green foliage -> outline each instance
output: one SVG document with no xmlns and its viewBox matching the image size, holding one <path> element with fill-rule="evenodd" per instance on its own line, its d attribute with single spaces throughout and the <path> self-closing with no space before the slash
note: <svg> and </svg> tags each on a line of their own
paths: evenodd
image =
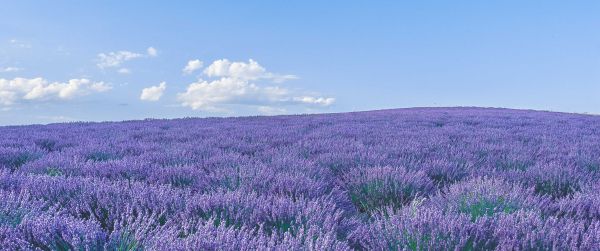
<svg viewBox="0 0 600 251">
<path fill-rule="evenodd" d="M 49 176 L 53 177 L 62 176 L 63 174 L 61 170 L 55 167 L 50 167 L 46 169 L 46 174 Z"/>
<path fill-rule="evenodd" d="M 357 187 L 349 191 L 351 201 L 358 208 L 360 212 L 364 212 L 371 213 L 389 207 L 396 209 L 400 208 L 412 200 L 417 193 L 417 188 L 409 184 L 404 184 L 388 179 L 377 179 L 360 185 Z"/>
<path fill-rule="evenodd" d="M 584 164 L 584 169 L 590 172 L 595 173 L 600 173 L 600 163 L 596 162 L 591 162 Z"/>
<path fill-rule="evenodd" d="M 440 173 L 433 173 L 428 175 L 428 176 L 439 188 L 444 187 L 456 182 L 456 180 L 446 173 L 438 172 Z"/>
<path fill-rule="evenodd" d="M 214 209 L 199 212 L 200 219 L 213 223 L 216 228 L 222 225 L 225 227 L 232 227 L 237 229 L 241 229 L 244 226 L 251 229 L 260 230 L 266 234 L 271 235 L 276 233 L 281 234 L 287 232 L 293 232 L 299 228 L 299 224 L 302 225 L 302 223 L 297 223 L 293 217 L 273 218 L 264 219 L 259 222 L 251 222 L 245 221 L 247 218 L 236 216 L 237 215 L 250 215 L 250 209 L 242 209 L 246 213 L 237 212 L 233 212 L 230 210 L 223 208 L 212 208 Z"/>
<path fill-rule="evenodd" d="M 196 181 L 196 178 L 191 176 L 177 175 L 178 176 L 171 177 L 169 181 L 170 181 L 170 183 L 173 187 L 182 188 L 188 187 L 193 185 Z"/>
<path fill-rule="evenodd" d="M 268 234 L 270 235 L 274 233 L 278 233 L 293 232 L 296 228 L 297 226 L 295 220 L 291 218 L 283 218 L 285 219 L 280 219 L 270 220 L 263 223 L 263 231 Z"/>
<path fill-rule="evenodd" d="M 111 240 L 109 244 L 110 248 L 109 247 L 110 250 L 121 251 L 134 251 L 143 250 L 143 248 L 138 240 L 135 239 L 135 238 L 130 232 L 126 231 L 122 231 L 115 240 Z"/>
<path fill-rule="evenodd" d="M 114 155 L 109 153 L 98 151 L 96 152 L 94 152 L 87 154 L 86 159 L 90 161 L 94 161 L 98 162 L 111 160 L 116 159 L 117 159 L 117 156 Z"/>
<path fill-rule="evenodd" d="M 466 198 L 461 201 L 458 209 L 460 213 L 465 213 L 470 215 L 472 221 L 476 221 L 479 218 L 483 216 L 492 216 L 497 213 L 512 213 L 518 210 L 520 208 L 516 205 L 508 201 L 502 197 L 499 197 L 494 199 L 486 198 L 480 198 L 474 201 L 470 201 Z"/>
<path fill-rule="evenodd" d="M 540 180 L 535 183 L 535 192 L 538 194 L 551 196 L 554 199 L 561 198 L 569 196 L 572 196 L 575 192 L 580 191 L 580 187 L 577 183 L 565 181 L 563 182 L 557 182 L 550 180 Z"/>
<path fill-rule="evenodd" d="M 24 213 L 19 210 L 15 210 L 8 212 L 0 211 L 0 226 L 6 226 L 13 227 L 13 228 L 17 226 L 22 222 L 24 215 Z"/>
<path fill-rule="evenodd" d="M 530 165 L 530 164 L 523 161 L 513 160 L 502 160 L 497 163 L 497 168 L 504 171 L 514 170 L 519 171 L 524 171 L 528 169 Z"/>
<path fill-rule="evenodd" d="M 12 155 L 0 156 L 0 167 L 4 165 L 4 166 L 9 168 L 11 171 L 15 171 L 28 162 L 36 159 L 40 157 L 40 155 L 36 153 L 26 152 L 21 152 L 14 155 Z"/>
<path fill-rule="evenodd" d="M 56 140 L 52 139 L 40 139 L 35 142 L 38 147 L 45 151 L 49 152 L 58 151 L 62 149 L 62 148 Z"/>
</svg>

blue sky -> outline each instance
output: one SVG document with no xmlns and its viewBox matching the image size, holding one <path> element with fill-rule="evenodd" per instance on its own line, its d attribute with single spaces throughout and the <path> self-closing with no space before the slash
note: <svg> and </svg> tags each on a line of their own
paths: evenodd
<svg viewBox="0 0 600 251">
<path fill-rule="evenodd" d="M 132 119 L 335 112 L 423 106 L 475 106 L 521 108 L 600 114 L 600 2 L 594 1 L 353 1 L 191 1 L 163 2 L 137 1 L 2 1 L 0 12 L 0 125 L 85 121 L 126 120 Z"/>
</svg>

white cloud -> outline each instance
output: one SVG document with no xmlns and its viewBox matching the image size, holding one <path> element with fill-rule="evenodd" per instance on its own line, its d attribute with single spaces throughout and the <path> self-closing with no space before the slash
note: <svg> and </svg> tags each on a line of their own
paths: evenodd
<svg viewBox="0 0 600 251">
<path fill-rule="evenodd" d="M 211 81 L 201 80 L 189 85 L 186 92 L 178 94 L 177 98 L 184 107 L 189 107 L 195 110 L 214 111 L 221 111 L 225 110 L 224 106 L 236 104 L 241 105 L 256 105 L 260 106 L 277 105 L 296 105 L 300 104 L 309 105 L 329 106 L 336 101 L 332 98 L 307 96 L 295 96 L 293 91 L 277 86 L 261 86 L 242 79 L 230 78 L 226 77 Z"/>
<path fill-rule="evenodd" d="M 202 68 L 203 66 L 203 62 L 197 59 L 193 60 L 189 60 L 187 64 L 182 71 L 186 74 L 190 74 L 197 70 Z"/>
<path fill-rule="evenodd" d="M 127 68 L 120 68 L 117 72 L 121 74 L 129 74 L 132 72 Z"/>
<path fill-rule="evenodd" d="M 189 107 L 195 110 L 206 110 L 208 111 L 221 110 L 216 107 L 220 104 L 225 104 L 238 103 L 240 98 L 241 99 L 248 96 L 256 96 L 259 91 L 259 87 L 246 81 L 242 81 L 231 78 L 222 78 L 211 82 L 200 80 L 189 85 L 185 93 L 178 93 L 178 100 L 181 101 L 183 106 Z"/>
<path fill-rule="evenodd" d="M 265 114 L 284 113 L 285 109 L 274 106 L 289 105 L 308 105 L 329 106 L 335 101 L 333 98 L 325 97 L 315 97 L 311 95 L 304 95 L 279 86 L 267 85 L 259 84 L 259 80 L 264 79 L 276 82 L 276 78 L 292 79 L 291 75 L 282 75 L 287 77 L 270 73 L 263 67 L 253 60 L 249 60 L 249 62 L 231 62 L 225 59 L 215 61 L 204 70 L 204 74 L 209 77 L 213 77 L 218 78 L 213 80 L 200 80 L 189 85 L 184 93 L 178 93 L 177 98 L 183 107 L 189 107 L 195 110 L 212 111 L 225 111 L 227 105 L 244 105 L 257 106 L 258 111 Z"/>
<path fill-rule="evenodd" d="M 115 67 L 119 67 L 123 63 L 130 60 L 143 57 L 145 55 L 128 51 L 119 51 L 117 52 L 102 53 L 98 54 L 98 61 L 97 66 L 102 69 L 106 68 Z"/>
<path fill-rule="evenodd" d="M 152 47 L 147 48 L 147 54 L 131 52 L 132 51 L 122 51 L 103 53 L 99 53 L 97 56 L 97 66 L 102 69 L 109 68 L 113 68 L 120 67 L 124 63 L 128 61 L 140 58 L 149 57 L 155 57 L 158 55 L 158 51 Z"/>
<path fill-rule="evenodd" d="M 297 79 L 297 76 L 293 75 L 280 75 L 269 72 L 255 61 L 251 59 L 247 62 L 231 62 L 227 59 L 221 59 L 215 61 L 204 70 L 204 74 L 209 77 L 227 77 L 246 80 L 269 79 L 276 83 L 280 83 L 288 80 Z"/>
<path fill-rule="evenodd" d="M 148 49 L 147 47 L 147 52 L 148 56 L 153 57 L 159 56 L 158 55 L 158 50 L 153 47 L 149 47 Z"/>
<path fill-rule="evenodd" d="M 161 98 L 163 94 L 166 89 L 166 84 L 165 82 L 161 82 L 158 86 L 153 86 L 146 88 L 143 89 L 141 94 L 140 99 L 144 101 L 157 101 Z"/>
<path fill-rule="evenodd" d="M 0 72 L 6 73 L 22 71 L 23 70 L 22 68 L 14 67 L 6 67 L 4 68 L 0 68 Z"/>
<path fill-rule="evenodd" d="M 324 106 L 328 106 L 334 103 L 336 99 L 332 98 L 315 97 L 309 96 L 303 96 L 301 97 L 294 97 L 293 100 L 298 102 L 308 104 L 312 104 Z"/>
<path fill-rule="evenodd" d="M 204 74 L 210 77 L 227 77 L 243 79 L 248 80 L 254 80 L 259 78 L 265 74 L 266 70 L 255 61 L 250 59 L 248 63 L 242 62 L 231 62 L 226 59 L 222 59 L 215 61 L 204 70 Z"/>
<path fill-rule="evenodd" d="M 0 79 L 0 105 L 11 105 L 23 100 L 49 100 L 54 99 L 65 100 L 75 98 L 75 97 L 88 95 L 92 93 L 103 92 L 110 90 L 112 87 L 102 82 L 92 82 L 87 79 L 72 79 L 66 82 L 53 82 L 51 83 L 42 78 L 35 78 L 31 79 L 23 78 L 16 78 L 12 79 Z"/>
</svg>

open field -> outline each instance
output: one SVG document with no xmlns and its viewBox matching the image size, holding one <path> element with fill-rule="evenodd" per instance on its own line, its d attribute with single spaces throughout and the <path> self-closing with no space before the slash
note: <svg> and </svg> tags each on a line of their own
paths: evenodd
<svg viewBox="0 0 600 251">
<path fill-rule="evenodd" d="M 72 250 L 204 250 L 208 249 L 243 250 L 267 249 L 288 250 L 389 250 L 441 250 L 445 249 L 482 250 L 546 249 L 569 250 L 595 250 L 600 245 L 600 116 L 501 109 L 465 108 L 416 108 L 353 113 L 314 115 L 133 121 L 114 123 L 76 123 L 11 127 L 0 127 L 0 245 L 3 249 Z"/>
</svg>

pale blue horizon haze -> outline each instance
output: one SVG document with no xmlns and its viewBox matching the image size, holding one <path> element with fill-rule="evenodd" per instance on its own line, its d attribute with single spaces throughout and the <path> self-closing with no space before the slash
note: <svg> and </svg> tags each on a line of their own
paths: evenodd
<svg viewBox="0 0 600 251">
<path fill-rule="evenodd" d="M 0 9 L 0 125 L 13 125 L 81 121 L 113 121 L 155 118 L 234 116 L 343 112 L 411 107 L 465 106 L 498 107 L 600 114 L 600 2 L 594 1 L 296 1 L 154 1 L 1 1 Z"/>
</svg>

